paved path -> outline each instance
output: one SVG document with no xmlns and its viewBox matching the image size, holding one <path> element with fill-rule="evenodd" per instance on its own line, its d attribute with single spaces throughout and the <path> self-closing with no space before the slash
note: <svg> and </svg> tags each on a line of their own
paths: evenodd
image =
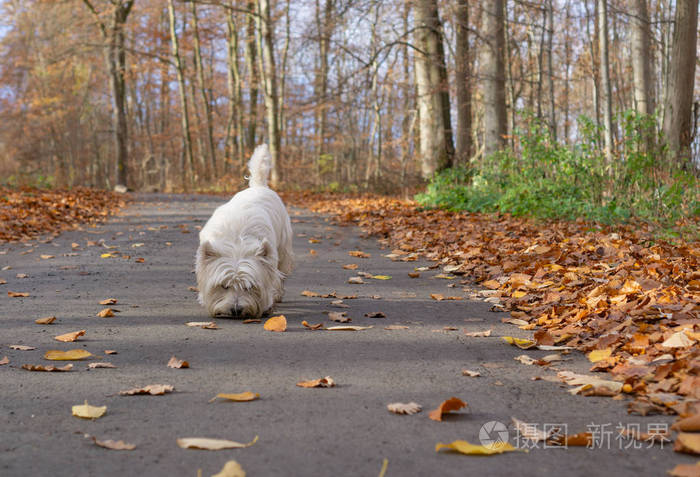
<svg viewBox="0 0 700 477">
<path fill-rule="evenodd" d="M 525 352 L 503 343 L 499 335 L 527 336 L 523 330 L 501 322 L 502 314 L 489 312 L 490 304 L 472 300 L 435 302 L 429 294 L 469 296 L 459 288 L 446 288 L 450 281 L 430 278 L 440 271 L 425 272 L 416 280 L 406 274 L 425 262 L 391 262 L 374 239 L 363 238 L 357 228 L 331 226 L 325 218 L 298 209 L 292 212 L 298 267 L 287 283 L 286 297 L 275 312 L 285 314 L 290 327 L 286 333 L 265 332 L 260 324 L 246 324 L 233 320 L 218 320 L 219 330 L 190 328 L 184 322 L 209 320 L 195 300 L 193 263 L 198 231 L 221 198 L 141 195 L 123 214 L 98 227 L 66 233 L 49 243 L 0 244 L 0 273 L 6 284 L 0 286 L 0 357 L 7 355 L 11 363 L 0 367 L 0 476 L 109 476 L 142 475 L 190 476 L 215 474 L 228 459 L 236 459 L 251 476 L 378 476 L 384 458 L 388 459 L 387 476 L 542 475 L 661 475 L 677 463 L 694 461 L 665 449 L 627 449 L 614 437 L 617 424 L 670 423 L 670 418 L 627 416 L 624 403 L 606 398 L 571 396 L 557 383 L 531 379 L 555 374 L 538 366 L 525 366 L 512 359 L 520 354 L 545 355 L 543 351 Z M 570 432 L 584 432 L 591 423 L 613 432 L 602 448 L 534 449 L 529 452 L 480 457 L 434 452 L 435 443 L 463 439 L 478 443 L 480 427 L 490 421 L 509 423 L 512 416 L 533 424 L 566 423 Z M 87 362 L 77 362 L 69 374 L 22 371 L 21 364 L 49 364 L 41 358 L 47 349 L 87 348 L 97 360 L 112 362 L 118 369 L 87 369 Z M 258 435 L 260 440 L 250 448 L 218 451 L 183 450 L 175 444 L 178 437 L 213 437 L 248 442 Z M 356 332 L 307 331 L 300 322 L 332 324 L 323 311 L 346 311 L 354 324 L 374 327 Z M 467 409 L 438 423 L 429 419 L 427 412 L 452 395 L 469 403 Z M 105 416 L 93 422 L 71 417 L 71 406 L 85 401 L 109 407 Z M 176 392 L 162 396 L 119 396 L 118 391 L 155 383 L 172 383 Z M 355 273 L 341 267 L 348 263 L 359 263 L 359 270 L 394 277 L 386 281 L 368 279 L 365 285 L 349 285 L 346 280 Z M 260 392 L 262 399 L 249 403 L 207 402 L 219 392 Z M 95 446 L 84 434 L 136 444 L 134 452 L 116 452 Z M 359 296 L 345 301 L 349 309 L 331 308 L 330 299 L 301 297 L 302 290 Z M 425 411 L 412 416 L 391 415 L 385 405 L 396 402 L 420 402 Z M 301 389 L 295 382 L 331 375 L 339 385 L 330 389 Z M 96 318 L 101 299 L 117 297 L 119 314 L 112 318 Z M 82 329 L 88 332 L 78 343 L 58 343 L 53 336 Z M 580 354 L 558 368 L 582 371 L 588 366 Z M 172 354 L 191 363 L 191 369 L 171 369 L 165 366 Z M 492 337 L 470 338 L 462 332 L 492 329 Z M 39 326 L 33 320 L 50 315 L 58 316 L 54 325 Z M 359 249 L 371 254 L 371 259 L 349 257 L 347 251 Z M 114 250 L 132 256 L 128 259 L 100 257 Z M 8 298 L 6 291 L 29 292 L 29 298 Z M 463 368 L 480 371 L 482 378 L 463 377 Z M 34 345 L 35 351 L 17 351 L 8 345 Z M 384 312 L 387 318 L 365 318 L 364 313 Z M 409 329 L 385 330 L 392 324 L 405 325 Z M 118 355 L 103 356 L 106 349 L 118 350 Z M 87 241 L 102 242 L 104 246 L 87 246 Z"/>
</svg>

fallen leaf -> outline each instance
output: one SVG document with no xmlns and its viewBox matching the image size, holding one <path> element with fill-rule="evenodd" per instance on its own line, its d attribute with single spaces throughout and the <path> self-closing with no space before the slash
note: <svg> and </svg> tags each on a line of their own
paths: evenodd
<svg viewBox="0 0 700 477">
<path fill-rule="evenodd" d="M 121 440 L 117 441 L 111 440 L 98 440 L 96 437 L 92 436 L 91 437 L 94 443 L 99 446 L 105 448 L 112 450 L 132 450 L 137 447 L 133 444 L 127 443 Z"/>
<path fill-rule="evenodd" d="M 350 251 L 349 250 L 348 255 L 355 257 L 362 258 L 370 258 L 371 256 L 371 254 L 363 252 L 358 250 L 353 250 L 355 251 Z"/>
<path fill-rule="evenodd" d="M 578 374 L 568 371 L 563 371 L 558 373 L 558 377 L 571 386 L 579 386 L 569 391 L 572 394 L 577 394 L 587 390 L 597 390 L 601 391 L 605 389 L 614 394 L 621 392 L 623 383 L 615 381 L 604 380 L 596 377 Z"/>
<path fill-rule="evenodd" d="M 297 386 L 307 388 L 315 388 L 320 387 L 324 388 L 335 387 L 335 382 L 330 376 L 326 376 L 326 377 L 314 380 L 303 381 L 296 383 Z"/>
<path fill-rule="evenodd" d="M 464 369 L 462 370 L 462 374 L 463 376 L 474 377 L 480 377 L 481 375 L 481 373 L 477 371 L 467 370 L 469 369 Z"/>
<path fill-rule="evenodd" d="M 92 354 L 86 350 L 82 349 L 75 349 L 66 351 L 56 350 L 50 350 L 44 353 L 44 359 L 51 360 L 59 361 L 70 360 L 82 360 L 92 356 Z"/>
<path fill-rule="evenodd" d="M 346 316 L 346 312 L 335 312 L 332 311 L 328 312 L 328 318 L 333 321 L 341 323 L 348 323 L 352 321 L 352 319 L 351 318 Z"/>
<path fill-rule="evenodd" d="M 489 330 L 472 332 L 467 332 L 465 329 L 464 333 L 466 336 L 473 337 L 488 337 L 491 335 L 492 331 L 490 328 Z"/>
<path fill-rule="evenodd" d="M 477 445 L 471 444 L 467 441 L 463 440 L 456 440 L 449 444 L 437 443 L 435 448 L 436 452 L 440 451 L 442 449 L 446 449 L 469 455 L 491 455 L 520 450 L 515 448 L 510 444 L 506 442 L 496 442 L 488 446 Z"/>
<path fill-rule="evenodd" d="M 249 447 L 256 443 L 258 439 L 257 435 L 250 443 L 241 443 L 228 440 L 208 438 L 181 438 L 177 439 L 177 443 L 181 448 L 188 449 L 213 450 L 217 450 L 237 448 L 244 448 Z"/>
<path fill-rule="evenodd" d="M 323 323 L 320 323 L 312 325 L 307 322 L 305 320 L 301 322 L 302 326 L 303 326 L 311 330 L 318 330 L 323 328 Z"/>
<path fill-rule="evenodd" d="M 503 336 L 502 339 L 508 343 L 516 346 L 522 349 L 529 349 L 533 348 L 538 345 L 532 340 L 516 338 L 509 336 Z"/>
<path fill-rule="evenodd" d="M 495 280 L 489 280 L 481 283 L 481 285 L 487 288 L 495 290 L 495 289 L 499 289 L 501 286 L 500 282 L 499 282 Z"/>
<path fill-rule="evenodd" d="M 388 410 L 393 413 L 398 414 L 406 414 L 411 415 L 420 412 L 422 409 L 421 405 L 414 402 L 408 403 L 391 403 L 387 405 Z"/>
<path fill-rule="evenodd" d="M 29 297 L 29 293 L 25 292 L 17 292 L 9 291 L 7 292 L 8 296 L 15 298 L 18 297 Z"/>
<path fill-rule="evenodd" d="M 45 260 L 48 259 L 52 259 L 56 257 L 53 255 L 46 254 L 42 254 L 41 256 L 40 254 L 40 258 Z"/>
<path fill-rule="evenodd" d="M 56 316 L 48 316 L 50 317 L 46 317 L 35 320 L 35 324 L 46 325 L 51 324 L 56 320 Z"/>
<path fill-rule="evenodd" d="M 420 273 L 418 272 L 408 272 L 408 276 L 411 278 L 418 278 L 420 277 Z"/>
<path fill-rule="evenodd" d="M 301 292 L 302 297 L 303 296 L 310 297 L 319 297 L 320 295 L 321 294 L 312 291 L 306 290 L 305 290 Z"/>
<path fill-rule="evenodd" d="M 225 464 L 219 473 L 212 475 L 212 477 L 246 477 L 246 473 L 240 465 L 239 463 L 234 460 L 228 460 Z"/>
<path fill-rule="evenodd" d="M 527 355 L 523 354 L 518 356 L 513 359 L 523 364 L 528 365 L 534 365 L 537 361 L 531 357 Z"/>
<path fill-rule="evenodd" d="M 362 278 L 358 276 L 356 277 L 350 277 L 347 282 L 350 284 L 362 284 L 366 283 L 362 280 Z"/>
<path fill-rule="evenodd" d="M 517 326 L 526 326 L 530 323 L 526 321 L 521 319 L 515 318 L 504 318 L 501 320 L 504 324 L 505 323 L 513 324 Z"/>
<path fill-rule="evenodd" d="M 368 318 L 386 318 L 386 317 L 385 313 L 381 312 L 371 312 L 369 313 L 365 313 L 365 315 L 364 316 Z"/>
<path fill-rule="evenodd" d="M 546 431 L 543 429 L 539 429 L 538 426 L 533 426 L 525 422 L 513 417 L 510 417 L 519 436 L 535 442 L 546 441 L 559 432 L 559 428 L 548 426 L 552 427 Z"/>
<path fill-rule="evenodd" d="M 343 269 L 352 270 L 356 270 L 358 267 L 358 265 L 356 264 L 346 264 L 342 266 Z"/>
<path fill-rule="evenodd" d="M 186 322 L 185 325 L 191 327 L 197 327 L 205 329 L 218 329 L 218 327 L 214 321 L 209 321 L 211 322 Z"/>
<path fill-rule="evenodd" d="M 0 360 L 0 365 L 5 365 L 10 363 L 9 357 L 5 356 L 1 359 Z"/>
<path fill-rule="evenodd" d="M 211 400 L 208 402 L 212 402 L 217 399 L 217 398 L 235 402 L 247 402 L 259 399 L 261 394 L 247 391 L 242 393 L 219 393 Z"/>
<path fill-rule="evenodd" d="M 643 433 L 631 428 L 624 428 L 619 430 L 619 434 L 626 438 L 635 440 L 649 444 L 654 444 L 658 443 L 662 445 L 666 443 L 671 442 L 670 435 L 669 431 L 662 432 L 648 433 Z"/>
<path fill-rule="evenodd" d="M 145 263 L 146 259 L 142 257 L 138 257 L 134 260 L 135 262 L 136 263 Z"/>
<path fill-rule="evenodd" d="M 89 369 L 104 368 L 116 368 L 116 366 L 111 363 L 107 362 L 95 362 L 93 363 L 89 363 L 88 366 Z"/>
<path fill-rule="evenodd" d="M 681 431 L 700 432 L 700 414 L 694 414 L 679 420 L 674 423 L 670 428 L 674 430 Z"/>
<path fill-rule="evenodd" d="M 69 371 L 73 368 L 73 364 L 66 364 L 65 366 L 59 367 L 54 366 L 50 365 L 35 365 L 23 364 L 21 368 L 29 371 L 52 372 L 65 372 Z"/>
<path fill-rule="evenodd" d="M 189 368 L 189 364 L 188 361 L 178 359 L 173 355 L 170 359 L 167 364 L 168 367 L 178 369 L 185 368 Z"/>
<path fill-rule="evenodd" d="M 10 350 L 11 349 L 24 351 L 35 350 L 38 348 L 30 346 L 22 345 L 9 345 Z"/>
<path fill-rule="evenodd" d="M 678 452 L 691 454 L 700 455 L 700 433 L 692 433 L 680 432 L 676 435 L 674 447 L 674 451 Z"/>
<path fill-rule="evenodd" d="M 667 472 L 672 477 L 700 477 L 700 460 L 695 464 L 679 464 L 672 469 Z"/>
<path fill-rule="evenodd" d="M 429 418 L 436 421 L 442 421 L 443 414 L 453 411 L 455 411 L 467 406 L 467 404 L 461 400 L 455 397 L 452 397 L 440 404 L 436 409 L 432 410 L 429 414 Z"/>
<path fill-rule="evenodd" d="M 121 395 L 162 395 L 174 391 L 174 386 L 167 384 L 155 384 L 151 385 L 148 385 L 141 388 L 135 388 L 118 392 Z"/>
<path fill-rule="evenodd" d="M 24 279 L 29 277 L 28 274 L 22 273 L 18 273 L 17 275 L 16 273 L 16 278 L 20 279 Z"/>
<path fill-rule="evenodd" d="M 374 275 L 370 277 L 378 280 L 389 280 L 393 277 L 386 275 Z"/>
<path fill-rule="evenodd" d="M 115 350 L 106 350 L 105 349 L 104 354 L 108 355 L 112 355 L 117 354 L 119 353 Z"/>
<path fill-rule="evenodd" d="M 242 324 L 261 323 L 262 321 L 261 319 L 253 318 L 251 319 L 247 319 L 242 321 Z"/>
<path fill-rule="evenodd" d="M 409 329 L 409 327 L 404 325 L 389 325 L 383 328 L 386 330 L 398 330 Z"/>
<path fill-rule="evenodd" d="M 87 330 L 80 330 L 73 332 L 67 333 L 60 335 L 54 337 L 55 340 L 63 342 L 72 342 L 77 341 L 78 337 L 83 336 L 85 335 L 86 331 Z"/>
<path fill-rule="evenodd" d="M 266 320 L 263 326 L 265 330 L 275 332 L 282 332 L 286 331 L 287 327 L 287 323 L 285 315 L 280 315 L 276 316 L 270 318 Z"/>
<path fill-rule="evenodd" d="M 111 308 L 107 308 L 102 310 L 95 316 L 97 316 L 102 318 L 113 317 L 115 316 L 114 312 Z"/>
<path fill-rule="evenodd" d="M 88 419 L 95 419 L 99 418 L 104 415 L 107 409 L 107 406 L 92 406 L 88 404 L 87 400 L 81 405 L 76 405 L 72 406 L 72 415 L 78 417 Z"/>
<path fill-rule="evenodd" d="M 595 350 L 590 352 L 587 356 L 590 362 L 595 363 L 606 359 L 610 357 L 612 353 L 612 348 L 607 348 L 605 349 Z"/>
<path fill-rule="evenodd" d="M 445 296 L 441 294 L 433 293 L 429 295 L 431 298 L 437 301 L 441 301 L 445 299 Z"/>
<path fill-rule="evenodd" d="M 100 305 L 112 305 L 117 304 L 117 299 L 115 298 L 108 298 L 99 302 Z"/>
<path fill-rule="evenodd" d="M 343 326 L 335 326 L 326 328 L 326 330 L 331 331 L 359 331 L 369 329 L 373 327 L 371 326 L 354 326 L 347 325 Z"/>
<path fill-rule="evenodd" d="M 666 340 L 661 344 L 663 347 L 672 348 L 684 348 L 692 346 L 695 342 L 688 337 L 687 334 L 681 331 L 677 331 L 679 332 L 674 333 Z"/>
</svg>

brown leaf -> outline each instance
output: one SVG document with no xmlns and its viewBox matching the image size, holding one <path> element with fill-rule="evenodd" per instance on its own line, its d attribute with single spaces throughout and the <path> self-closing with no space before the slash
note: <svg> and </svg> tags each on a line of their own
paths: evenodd
<svg viewBox="0 0 700 477">
<path fill-rule="evenodd" d="M 11 349 L 24 351 L 35 350 L 38 348 L 30 346 L 22 345 L 9 345 L 10 350 Z"/>
<path fill-rule="evenodd" d="M 53 323 L 56 319 L 56 317 L 54 316 L 50 316 L 48 317 L 40 318 L 35 320 L 36 325 L 37 324 L 44 325 L 48 325 Z"/>
<path fill-rule="evenodd" d="M 14 297 L 12 298 L 21 297 L 29 297 L 29 293 L 27 292 L 20 292 L 8 291 L 7 293 L 9 297 Z"/>
<path fill-rule="evenodd" d="M 355 257 L 362 258 L 370 258 L 371 256 L 372 255 L 358 250 L 353 250 L 355 251 L 350 251 L 349 250 L 348 255 Z"/>
<path fill-rule="evenodd" d="M 246 319 L 242 321 L 242 324 L 261 323 L 262 321 L 261 319 L 253 318 L 249 319 Z"/>
<path fill-rule="evenodd" d="M 695 433 L 679 432 L 676 437 L 674 447 L 674 451 L 684 453 L 692 454 L 696 455 L 700 455 L 700 433 Z"/>
<path fill-rule="evenodd" d="M 301 292 L 302 297 L 303 296 L 310 297 L 319 297 L 320 295 L 319 293 L 307 290 L 305 290 Z"/>
<path fill-rule="evenodd" d="M 667 472 L 672 477 L 700 477 L 700 461 L 694 464 L 679 464 L 672 469 Z"/>
<path fill-rule="evenodd" d="M 30 371 L 53 372 L 61 372 L 72 371 L 73 365 L 69 363 L 61 367 L 54 366 L 50 365 L 35 365 L 25 364 L 21 366 L 21 368 Z"/>
<path fill-rule="evenodd" d="M 386 314 L 382 312 L 372 312 L 368 313 L 364 313 L 366 314 L 364 316 L 368 318 L 386 318 Z"/>
<path fill-rule="evenodd" d="M 276 316 L 267 319 L 263 326 L 265 330 L 275 332 L 285 332 L 287 328 L 287 323 L 285 315 L 280 315 Z"/>
<path fill-rule="evenodd" d="M 463 376 L 474 377 L 479 377 L 481 376 L 480 372 L 476 371 L 468 370 L 469 369 L 464 369 L 462 370 L 462 374 Z"/>
<path fill-rule="evenodd" d="M 442 421 L 443 414 L 453 411 L 455 411 L 467 406 L 467 404 L 461 400 L 455 397 L 452 397 L 440 404 L 436 409 L 432 410 L 429 414 L 429 419 L 437 421 Z"/>
<path fill-rule="evenodd" d="M 314 380 L 305 381 L 301 381 L 296 384 L 297 386 L 307 388 L 315 388 L 319 387 L 324 388 L 335 387 L 335 382 L 330 376 L 326 376 L 326 377 Z"/>
<path fill-rule="evenodd" d="M 60 335 L 54 337 L 55 340 L 63 342 L 72 342 L 77 341 L 80 336 L 84 336 L 86 334 L 86 330 L 81 330 L 73 332 L 67 333 Z"/>
<path fill-rule="evenodd" d="M 307 322 L 305 320 L 301 322 L 302 326 L 303 326 L 311 330 L 318 330 L 323 328 L 323 323 L 320 323 L 312 325 Z"/>
<path fill-rule="evenodd" d="M 418 272 L 408 272 L 408 276 L 411 278 L 418 278 L 420 277 L 420 273 Z"/>
<path fill-rule="evenodd" d="M 694 414 L 679 420 L 674 423 L 671 427 L 671 429 L 679 431 L 694 432 L 700 432 L 700 414 Z"/>
<path fill-rule="evenodd" d="M 343 269 L 352 270 L 356 270 L 358 267 L 358 265 L 353 263 L 354 264 L 346 264 L 342 266 Z"/>
<path fill-rule="evenodd" d="M 108 355 L 112 355 L 117 354 L 119 353 L 115 350 L 106 350 L 105 349 L 104 354 Z"/>
<path fill-rule="evenodd" d="M 5 365 L 10 363 L 9 357 L 5 356 L 1 359 L 0 360 L 0 365 Z"/>
<path fill-rule="evenodd" d="M 95 437 L 91 435 L 91 438 L 95 444 L 101 447 L 106 448 L 112 450 L 132 450 L 136 448 L 134 444 L 127 443 L 121 440 L 117 441 L 111 440 L 99 440 Z"/>
<path fill-rule="evenodd" d="M 121 395 L 163 395 L 170 392 L 174 392 L 174 386 L 167 384 L 154 384 L 152 385 L 147 385 L 141 388 L 135 388 L 118 392 Z"/>
<path fill-rule="evenodd" d="M 112 305 L 117 304 L 117 299 L 115 298 L 108 298 L 99 302 L 100 305 Z"/>
<path fill-rule="evenodd" d="M 333 321 L 343 323 L 348 323 L 352 321 L 352 319 L 351 318 L 346 316 L 346 312 L 335 312 L 332 311 L 328 312 L 328 318 Z"/>
<path fill-rule="evenodd" d="M 188 368 L 190 367 L 188 361 L 178 359 L 174 356 L 172 356 L 167 364 L 168 367 L 178 369 L 184 368 Z"/>
<path fill-rule="evenodd" d="M 116 366 L 111 363 L 107 362 L 95 362 L 93 363 L 89 363 L 88 366 L 89 369 L 104 368 L 116 368 Z"/>
</svg>

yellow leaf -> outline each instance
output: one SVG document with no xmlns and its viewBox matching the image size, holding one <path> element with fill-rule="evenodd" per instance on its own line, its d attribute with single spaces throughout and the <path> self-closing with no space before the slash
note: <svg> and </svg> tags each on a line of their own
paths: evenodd
<svg viewBox="0 0 700 477">
<path fill-rule="evenodd" d="M 529 349 L 535 347 L 536 343 L 532 340 L 516 338 L 508 336 L 503 336 L 502 339 L 510 344 L 514 345 L 522 349 Z"/>
<path fill-rule="evenodd" d="M 240 465 L 235 460 L 231 460 L 226 462 L 224 466 L 219 473 L 213 475 L 212 477 L 246 477 L 246 473 Z"/>
<path fill-rule="evenodd" d="M 518 299 L 523 297 L 527 295 L 527 292 L 521 291 L 515 291 L 512 295 L 512 297 Z"/>
<path fill-rule="evenodd" d="M 611 356 L 612 350 L 610 347 L 605 349 L 591 351 L 588 355 L 589 362 L 595 363 L 606 359 Z"/>
<path fill-rule="evenodd" d="M 241 443 L 229 440 L 206 438 L 183 438 L 177 439 L 178 445 L 182 448 L 210 450 L 216 450 L 236 448 L 243 448 L 251 446 L 257 442 L 259 436 L 256 436 L 250 443 Z"/>
<path fill-rule="evenodd" d="M 384 280 L 389 280 L 393 277 L 386 275 L 373 275 L 372 277 L 373 279 Z"/>
<path fill-rule="evenodd" d="M 72 415 L 78 417 L 88 419 L 96 419 L 104 415 L 107 409 L 107 406 L 92 406 L 88 404 L 87 399 L 83 405 L 76 405 L 72 406 Z"/>
<path fill-rule="evenodd" d="M 44 354 L 44 358 L 48 360 L 81 360 L 92 356 L 92 354 L 86 350 L 82 349 L 75 349 L 66 351 L 54 350 L 49 350 Z"/>
<path fill-rule="evenodd" d="M 268 331 L 278 332 L 282 332 L 286 331 L 287 325 L 286 317 L 283 315 L 278 315 L 280 316 L 275 316 L 268 319 L 264 324 L 264 329 Z"/>
<path fill-rule="evenodd" d="M 463 454 L 472 455 L 491 455 L 520 450 L 515 448 L 510 444 L 506 442 L 496 442 L 488 446 L 475 445 L 463 440 L 456 440 L 449 444 L 437 443 L 435 449 L 437 452 L 443 449 L 453 450 Z"/>
<path fill-rule="evenodd" d="M 260 398 L 260 394 L 251 392 L 246 392 L 229 394 L 225 393 L 221 393 L 217 394 L 214 400 L 218 398 L 236 402 L 246 402 L 255 400 Z"/>
<path fill-rule="evenodd" d="M 112 253 L 104 253 L 99 256 L 102 258 L 111 258 L 113 257 Z"/>
</svg>

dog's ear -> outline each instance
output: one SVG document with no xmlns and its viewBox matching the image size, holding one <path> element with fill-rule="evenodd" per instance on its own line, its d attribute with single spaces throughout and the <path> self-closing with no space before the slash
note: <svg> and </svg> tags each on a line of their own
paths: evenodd
<svg viewBox="0 0 700 477">
<path fill-rule="evenodd" d="M 268 257 L 273 252 L 271 243 L 266 239 L 268 238 L 263 238 L 260 244 L 256 254 L 259 257 Z"/>
<path fill-rule="evenodd" d="M 214 248 L 212 244 L 208 241 L 204 241 L 206 242 L 202 243 L 198 252 L 198 256 L 201 261 L 205 262 L 212 259 L 219 257 L 220 255 Z"/>
</svg>

